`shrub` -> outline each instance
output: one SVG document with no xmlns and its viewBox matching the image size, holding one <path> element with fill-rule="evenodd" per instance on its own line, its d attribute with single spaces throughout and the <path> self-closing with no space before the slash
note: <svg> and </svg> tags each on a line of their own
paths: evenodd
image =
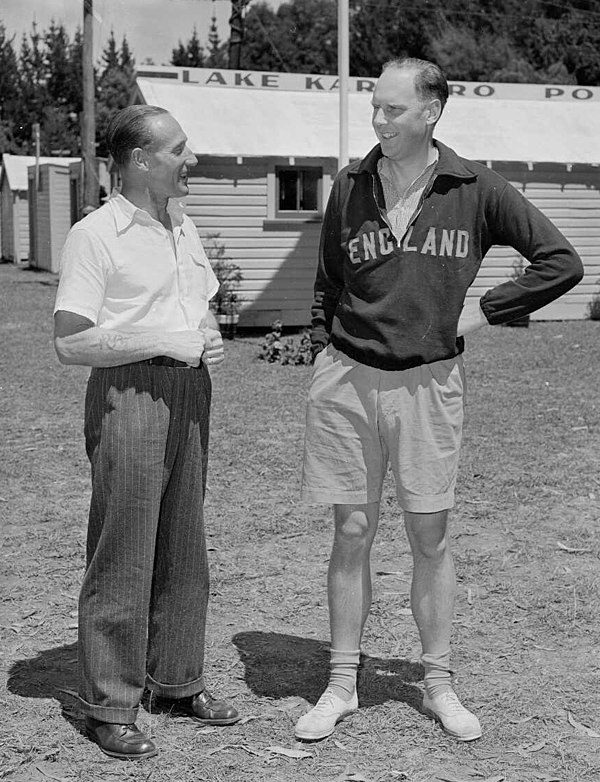
<svg viewBox="0 0 600 782">
<path fill-rule="evenodd" d="M 588 318 L 595 321 L 600 321 L 600 294 L 595 294 L 592 299 L 588 304 Z"/>
<path fill-rule="evenodd" d="M 218 240 L 220 235 L 216 233 L 207 235 L 203 242 L 205 250 L 219 284 L 219 290 L 210 302 L 210 308 L 216 315 L 234 315 L 239 313 L 241 304 L 245 300 L 238 293 L 243 277 L 242 269 L 225 255 L 226 249 L 224 243 Z"/>
<path fill-rule="evenodd" d="M 279 363 L 283 365 L 310 365 L 312 361 L 311 343 L 308 329 L 304 330 L 298 342 L 293 338 L 282 338 L 283 326 L 282 321 L 276 320 L 271 325 L 271 330 L 259 344 L 259 353 L 258 358 L 269 363 Z"/>
</svg>

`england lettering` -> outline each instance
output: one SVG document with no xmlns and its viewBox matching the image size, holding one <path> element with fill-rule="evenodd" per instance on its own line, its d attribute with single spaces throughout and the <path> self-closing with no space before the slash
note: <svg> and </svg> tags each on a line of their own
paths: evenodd
<svg viewBox="0 0 600 782">
<path fill-rule="evenodd" d="M 436 257 L 445 257 L 458 259 L 467 257 L 469 253 L 470 235 L 468 231 L 461 229 L 453 229 L 439 228 L 431 226 L 420 244 L 413 238 L 413 227 L 409 228 L 401 242 L 401 249 L 405 252 L 409 252 Z M 351 263 L 355 265 L 384 256 L 388 255 L 394 250 L 389 228 L 385 227 L 376 231 L 364 232 L 348 242 L 348 255 Z"/>
</svg>

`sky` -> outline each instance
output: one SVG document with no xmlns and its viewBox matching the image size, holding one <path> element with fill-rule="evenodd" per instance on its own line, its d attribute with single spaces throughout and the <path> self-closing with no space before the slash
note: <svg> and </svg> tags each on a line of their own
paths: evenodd
<svg viewBox="0 0 600 782">
<path fill-rule="evenodd" d="M 215 13 L 221 39 L 226 40 L 229 36 L 228 20 L 231 12 L 231 0 L 93 0 L 95 62 L 99 59 L 112 29 L 119 45 L 125 34 L 136 60 L 136 64 L 141 65 L 150 57 L 156 65 L 168 64 L 172 51 L 180 41 L 186 43 L 191 36 L 195 24 L 201 43 L 205 45 L 212 15 Z M 16 34 L 15 44 L 18 51 L 22 34 L 31 32 L 32 22 L 36 21 L 40 30 L 48 29 L 51 20 L 63 24 L 71 36 L 83 23 L 83 0 L 0 0 L 0 19 L 9 36 Z M 271 7 L 276 8 L 281 4 L 282 0 L 266 0 Z"/>
</svg>

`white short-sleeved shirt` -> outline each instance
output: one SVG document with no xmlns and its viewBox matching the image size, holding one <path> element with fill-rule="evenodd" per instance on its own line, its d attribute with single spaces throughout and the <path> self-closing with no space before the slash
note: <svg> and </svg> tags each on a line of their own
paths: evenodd
<svg viewBox="0 0 600 782">
<path fill-rule="evenodd" d="M 122 195 L 115 191 L 104 205 L 73 226 L 68 235 L 61 255 L 60 276 L 54 311 L 65 310 L 84 316 L 102 328 L 126 331 L 137 330 L 178 331 L 196 329 L 208 312 L 208 303 L 218 290 L 218 283 L 192 220 L 184 214 L 182 205 L 172 199 L 167 207 L 174 227 L 172 234 L 146 211 L 135 206 Z"/>
</svg>

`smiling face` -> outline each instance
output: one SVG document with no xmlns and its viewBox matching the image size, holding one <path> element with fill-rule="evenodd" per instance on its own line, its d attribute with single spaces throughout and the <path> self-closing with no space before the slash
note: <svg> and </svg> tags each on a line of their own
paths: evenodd
<svg viewBox="0 0 600 782">
<path fill-rule="evenodd" d="M 441 104 L 438 99 L 424 100 L 418 97 L 414 84 L 415 70 L 390 67 L 383 72 L 376 85 L 372 100 L 372 124 L 385 156 L 398 161 L 408 162 L 427 153 L 435 124 L 441 113 Z"/>
<path fill-rule="evenodd" d="M 155 197 L 164 198 L 181 197 L 187 195 L 189 191 L 188 181 L 189 171 L 198 163 L 196 158 L 187 145 L 187 137 L 178 122 L 169 114 L 165 113 L 154 117 L 149 120 L 149 126 L 152 132 L 153 141 L 145 150 L 147 162 L 147 187 Z"/>
</svg>

